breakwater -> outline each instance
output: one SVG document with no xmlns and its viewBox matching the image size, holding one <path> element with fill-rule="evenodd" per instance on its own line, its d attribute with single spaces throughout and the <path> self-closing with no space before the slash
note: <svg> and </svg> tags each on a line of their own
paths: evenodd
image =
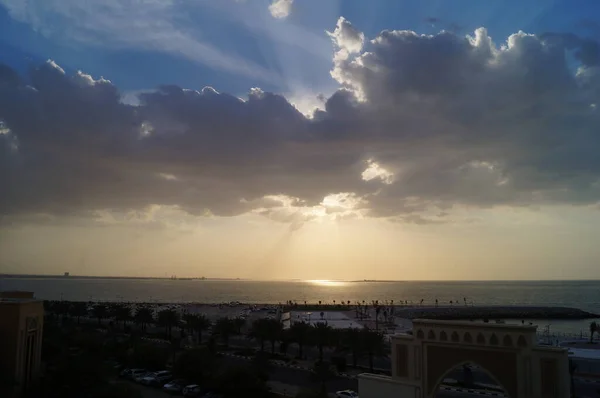
<svg viewBox="0 0 600 398">
<path fill-rule="evenodd" d="M 410 319 L 424 318 L 428 319 L 451 320 L 488 319 L 490 320 L 499 319 L 531 319 L 529 320 L 539 319 L 576 320 L 600 318 L 600 315 L 575 308 L 563 307 L 521 306 L 446 306 L 442 307 L 396 307 L 394 310 L 394 316 Z"/>
</svg>

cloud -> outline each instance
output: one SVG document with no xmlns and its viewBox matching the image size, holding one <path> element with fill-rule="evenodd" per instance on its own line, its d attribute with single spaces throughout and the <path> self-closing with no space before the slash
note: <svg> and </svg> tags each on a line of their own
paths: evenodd
<svg viewBox="0 0 600 398">
<path fill-rule="evenodd" d="M 293 0 L 273 0 L 269 7 L 268 6 L 269 11 L 274 18 L 280 19 L 284 19 L 288 17 L 291 13 L 293 4 Z"/>
<path fill-rule="evenodd" d="M 340 86 L 310 118 L 300 113 L 285 97 L 253 87 L 243 99 L 207 87 L 199 91 L 166 85 L 139 95 L 139 104 L 123 103 L 120 90 L 108 80 L 79 73 L 68 76 L 50 61 L 22 77 L 6 66 L 0 67 L 0 187 L 0 216 L 51 214 L 55 216 L 98 215 L 98 211 L 126 214 L 157 205 L 198 216 L 233 216 L 252 212 L 299 227 L 303 222 L 325 218 L 382 217 L 414 224 L 436 224 L 452 220 L 455 209 L 556 205 L 593 206 L 600 196 L 599 124 L 600 76 L 595 47 L 585 40 L 517 32 L 497 45 L 483 28 L 466 37 L 447 32 L 427 36 L 410 31 L 384 31 L 370 40 L 343 18 L 330 35 L 335 45 L 332 74 Z"/>
<path fill-rule="evenodd" d="M 151 0 L 142 2 L 131 0 L 82 1 L 76 0 L 36 0 L 24 2 L 19 0 L 0 0 L 0 5 L 4 5 L 14 19 L 29 24 L 33 29 L 47 37 L 54 37 L 70 43 L 83 43 L 87 45 L 117 49 L 141 49 L 161 52 L 180 57 L 214 68 L 267 81 L 273 81 L 277 76 L 263 67 L 247 59 L 225 52 L 201 39 L 202 33 L 197 26 L 190 28 L 185 20 L 186 10 L 185 3 L 169 0 Z"/>
</svg>

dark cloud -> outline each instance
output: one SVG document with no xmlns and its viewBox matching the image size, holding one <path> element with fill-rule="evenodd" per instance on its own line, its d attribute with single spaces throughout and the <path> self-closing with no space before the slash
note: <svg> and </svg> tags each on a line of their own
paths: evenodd
<svg viewBox="0 0 600 398">
<path fill-rule="evenodd" d="M 23 78 L 6 66 L 0 66 L 0 216 L 42 213 L 71 216 L 99 210 L 125 212 L 153 205 L 175 206 L 195 215 L 213 214 L 227 217 L 251 211 L 298 225 L 316 215 L 306 209 L 319 205 L 325 213 L 347 217 L 354 209 L 367 215 L 387 217 L 418 224 L 446 222 L 446 217 L 431 218 L 428 214 L 449 214 L 456 205 L 491 207 L 499 205 L 524 206 L 548 203 L 593 204 L 600 199 L 600 131 L 600 74 L 597 42 L 572 35 L 548 34 L 537 36 L 518 33 L 495 45 L 483 28 L 466 38 L 446 31 L 433 36 L 407 31 L 384 31 L 371 41 L 343 18 L 330 35 L 336 49 L 332 74 L 341 86 L 310 119 L 303 115 L 282 96 L 253 88 L 244 100 L 207 87 L 198 91 L 168 85 L 140 96 L 140 106 L 124 105 L 118 88 L 108 81 L 79 73 L 71 77 L 50 61 Z"/>
</svg>

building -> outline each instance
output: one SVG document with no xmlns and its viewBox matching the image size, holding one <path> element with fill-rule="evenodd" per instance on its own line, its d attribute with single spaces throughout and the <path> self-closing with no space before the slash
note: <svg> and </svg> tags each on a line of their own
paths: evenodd
<svg viewBox="0 0 600 398">
<path fill-rule="evenodd" d="M 0 373 L 2 377 L 0 381 L 0 396 L 10 397 L 13 393 L 17 395 L 23 392 L 36 383 L 40 375 L 40 367 L 44 311 L 43 301 L 35 299 L 33 293 L 17 291 L 18 292 L 0 292 Z"/>
<path fill-rule="evenodd" d="M 575 372 L 576 376 L 588 379 L 597 379 L 600 383 L 600 350 L 594 349 L 569 348 L 568 349 L 570 359 L 576 367 Z"/>
<path fill-rule="evenodd" d="M 363 329 L 363 325 L 353 320 L 347 315 L 340 311 L 316 311 L 312 312 L 308 311 L 292 311 L 288 312 L 281 313 L 281 319 L 284 329 L 290 328 L 294 323 L 303 322 L 314 326 L 316 323 L 326 323 L 334 329 L 341 329 L 354 328 Z"/>
<path fill-rule="evenodd" d="M 441 385 L 445 390 L 449 372 L 465 364 L 476 364 L 476 371 L 495 381 L 494 385 L 499 386 L 509 398 L 566 398 L 570 396 L 570 383 L 568 350 L 563 348 L 538 346 L 536 335 L 536 326 L 531 326 L 459 321 L 415 320 L 413 324 L 413 334 L 400 334 L 392 337 L 392 376 L 365 374 L 359 375 L 359 397 L 364 398 L 426 398 L 435 397 Z"/>
</svg>

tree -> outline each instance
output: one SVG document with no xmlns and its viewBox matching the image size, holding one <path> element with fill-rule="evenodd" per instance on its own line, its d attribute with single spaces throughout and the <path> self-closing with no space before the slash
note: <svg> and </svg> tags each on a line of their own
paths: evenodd
<svg viewBox="0 0 600 398">
<path fill-rule="evenodd" d="M 84 302 L 74 302 L 70 305 L 69 312 L 70 316 L 75 317 L 77 321 L 77 324 L 81 323 L 80 322 L 80 318 L 83 316 L 87 316 L 88 314 L 88 304 Z"/>
<path fill-rule="evenodd" d="M 377 331 L 378 329 L 379 317 L 381 310 L 381 306 L 377 305 L 379 304 L 377 302 L 375 305 L 375 327 Z"/>
<path fill-rule="evenodd" d="M 217 320 L 213 329 L 215 334 L 218 335 L 226 347 L 228 346 L 230 336 L 235 333 L 235 326 L 232 319 L 226 317 L 222 317 Z"/>
<path fill-rule="evenodd" d="M 246 321 L 245 319 L 240 317 L 237 317 L 233 319 L 233 321 L 235 329 L 235 333 L 239 335 L 242 334 L 242 329 L 246 323 Z"/>
<path fill-rule="evenodd" d="M 108 317 L 108 309 L 106 305 L 101 303 L 97 303 L 92 309 L 93 316 L 97 318 L 98 322 L 99 326 L 100 325 L 102 320 Z"/>
<path fill-rule="evenodd" d="M 361 332 L 362 336 L 361 340 L 364 345 L 364 349 L 368 356 L 369 360 L 369 364 L 370 372 L 373 372 L 373 360 L 374 356 L 378 355 L 382 355 L 384 351 L 384 338 L 382 333 L 365 328 Z"/>
<path fill-rule="evenodd" d="M 155 321 L 154 317 L 154 313 L 152 309 L 148 307 L 144 306 L 137 308 L 135 313 L 134 320 L 136 324 L 140 325 L 142 330 L 145 331 L 147 326 Z"/>
<path fill-rule="evenodd" d="M 116 321 L 122 321 L 123 323 L 123 328 L 125 328 L 126 324 L 126 322 L 132 318 L 131 309 L 131 308 L 125 305 L 121 304 L 117 304 L 112 308 L 113 315 Z"/>
<path fill-rule="evenodd" d="M 313 328 L 312 332 L 315 344 L 319 351 L 319 361 L 323 361 L 323 351 L 324 347 L 329 346 L 331 341 L 332 328 L 325 322 L 318 322 Z"/>
<path fill-rule="evenodd" d="M 592 322 L 591 322 L 589 326 L 590 334 L 590 343 L 593 343 L 593 339 L 594 335 L 598 330 L 598 326 L 596 322 L 594 321 Z"/>
<path fill-rule="evenodd" d="M 159 370 L 164 368 L 170 355 L 170 348 L 163 345 L 156 345 L 148 343 L 143 343 L 139 344 L 136 344 L 132 350 L 129 350 L 129 363 L 134 366 L 152 370 Z"/>
<path fill-rule="evenodd" d="M 275 343 L 280 340 L 282 336 L 283 328 L 282 323 L 274 319 L 267 319 L 266 327 L 267 329 L 267 338 L 271 344 L 272 354 L 276 353 L 275 352 Z"/>
<path fill-rule="evenodd" d="M 260 377 L 258 373 L 254 369 L 247 367 L 237 367 L 235 368 L 228 368 L 218 377 L 218 392 L 225 398 L 253 397 L 254 398 L 264 398 L 269 396 L 269 390 L 265 380 Z"/>
<path fill-rule="evenodd" d="M 165 327 L 165 332 L 170 340 L 172 336 L 172 328 L 179 323 L 179 314 L 175 311 L 170 309 L 166 309 L 158 312 L 158 324 Z"/>
<path fill-rule="evenodd" d="M 204 315 L 200 314 L 187 314 L 183 316 L 189 331 L 197 333 L 198 340 L 198 344 L 201 344 L 202 340 L 202 332 L 210 327 L 211 323 L 208 318 Z"/>
<path fill-rule="evenodd" d="M 269 372 L 272 366 L 269 358 L 267 353 L 261 351 L 261 352 L 256 353 L 251 363 L 253 368 L 257 373 L 258 377 L 264 380 L 264 381 L 268 381 L 269 376 Z"/>
<path fill-rule="evenodd" d="M 360 330 L 356 328 L 345 329 L 343 333 L 342 338 L 345 345 L 352 354 L 352 362 L 354 367 L 358 366 L 357 365 L 357 361 L 363 349 L 362 339 L 362 335 Z"/>
<path fill-rule="evenodd" d="M 302 360 L 303 356 L 303 348 L 309 340 L 312 327 L 308 323 L 304 322 L 298 322 L 292 324 L 289 330 L 291 340 L 297 344 L 299 349 L 298 355 Z"/>
<path fill-rule="evenodd" d="M 259 342 L 260 346 L 260 351 L 263 352 L 264 350 L 264 345 L 265 341 L 269 338 L 269 325 L 266 323 L 270 320 L 263 318 L 261 318 L 256 320 L 252 323 L 251 328 L 249 335 L 250 338 L 254 339 Z"/>
<path fill-rule="evenodd" d="M 315 362 L 315 364 L 311 372 L 311 378 L 320 384 L 320 393 L 326 396 L 327 392 L 326 384 L 334 375 L 328 363 L 321 361 Z"/>
<path fill-rule="evenodd" d="M 199 383 L 203 382 L 212 375 L 216 362 L 216 358 L 206 346 L 183 351 L 174 362 L 173 372 L 176 376 L 191 381 L 189 382 Z"/>
</svg>

